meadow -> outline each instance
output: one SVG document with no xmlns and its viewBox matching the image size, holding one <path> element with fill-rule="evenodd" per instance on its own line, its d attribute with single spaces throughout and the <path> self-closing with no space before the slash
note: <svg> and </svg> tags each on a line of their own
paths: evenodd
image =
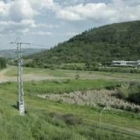
<svg viewBox="0 0 140 140">
<path fill-rule="evenodd" d="M 78 74 L 80 79 L 102 79 L 106 80 L 110 79 L 120 81 L 139 81 L 140 77 L 140 74 L 136 73 L 130 73 L 124 72 L 126 73 L 115 72 L 111 72 L 93 71 L 86 71 L 70 70 L 54 69 L 55 70 L 40 68 L 32 68 L 24 67 L 23 73 L 25 77 L 26 75 L 31 76 L 29 75 L 36 77 L 34 76 L 46 77 L 46 79 L 49 79 L 50 76 L 50 79 L 75 79 L 76 75 Z M 9 66 L 6 71 L 5 74 L 5 76 L 11 77 L 15 77 L 17 74 L 17 68 L 14 66 Z M 26 80 L 26 79 L 27 78 L 23 79 Z M 30 80 L 29 78 L 28 80 Z"/>
<path fill-rule="evenodd" d="M 88 94 L 91 99 L 95 98 L 101 91 L 103 95 L 107 93 L 102 91 L 104 90 L 109 92 L 113 92 L 116 87 L 120 86 L 123 82 L 132 80 L 133 81 L 138 81 L 139 75 L 135 74 L 130 75 L 126 73 L 124 74 L 119 73 L 115 73 L 99 72 L 71 71 L 63 70 L 58 70 L 40 69 L 24 68 L 24 76 L 31 74 L 37 76 L 46 75 L 46 80 L 38 80 L 36 81 L 31 79 L 24 81 L 25 104 L 26 112 L 25 116 L 20 116 L 18 110 L 16 109 L 17 93 L 17 84 L 15 81 L 5 82 L 0 84 L 0 136 L 2 140 L 45 140 L 129 140 L 139 140 L 140 136 L 140 114 L 132 111 L 126 111 L 121 109 L 109 108 L 103 110 L 106 105 L 101 105 L 97 104 L 96 106 L 87 105 L 86 103 L 82 105 L 75 103 L 71 104 L 62 100 L 53 100 L 48 98 L 42 98 L 38 96 L 49 96 L 54 95 L 67 97 L 69 95 L 79 97 L 79 92 Z M 16 76 L 16 67 L 11 67 L 6 70 L 4 76 L 13 78 L 12 77 Z M 53 76 L 53 79 L 47 79 L 47 76 Z M 92 91 L 96 91 L 96 95 L 95 93 L 94 97 Z M 95 100 L 91 100 L 94 105 L 96 98 Z M 77 78 L 76 73 L 80 76 Z M 91 91 L 89 95 L 88 91 Z M 12 71 L 10 72 L 10 68 Z"/>
</svg>

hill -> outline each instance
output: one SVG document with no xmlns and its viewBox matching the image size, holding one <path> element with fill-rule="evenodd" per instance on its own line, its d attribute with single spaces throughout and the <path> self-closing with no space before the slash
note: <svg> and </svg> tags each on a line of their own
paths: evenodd
<svg viewBox="0 0 140 140">
<path fill-rule="evenodd" d="M 16 52 L 16 50 L 14 49 L 10 49 L 6 50 L 0 50 L 0 57 L 9 58 L 13 58 L 13 59 L 17 57 Z M 23 49 L 23 55 L 25 56 L 29 55 L 40 52 L 44 49 L 42 49 L 29 48 L 27 49 Z"/>
<path fill-rule="evenodd" d="M 28 58 L 33 58 L 33 63 L 36 65 L 43 66 L 48 64 L 52 64 L 73 63 L 89 63 L 98 62 L 103 64 L 107 62 L 111 62 L 113 60 L 139 60 L 140 58 L 140 41 L 139 43 L 140 34 L 139 29 L 140 31 L 140 21 L 134 21 L 132 22 L 118 23 L 110 25 L 103 26 L 98 28 L 91 29 L 82 33 L 82 34 L 75 36 L 69 40 L 54 47 L 49 50 L 29 56 Z"/>
</svg>

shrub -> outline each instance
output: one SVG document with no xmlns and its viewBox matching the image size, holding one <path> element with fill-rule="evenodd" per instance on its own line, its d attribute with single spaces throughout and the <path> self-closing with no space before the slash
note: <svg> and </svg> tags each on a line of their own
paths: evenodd
<svg viewBox="0 0 140 140">
<path fill-rule="evenodd" d="M 5 59 L 0 57 L 0 69 L 2 69 L 6 67 L 6 60 Z"/>
<path fill-rule="evenodd" d="M 61 84 L 62 84 L 62 81 L 60 80 L 55 80 L 54 83 Z"/>
<path fill-rule="evenodd" d="M 78 75 L 77 73 L 75 76 L 75 80 L 76 78 L 78 80 L 80 77 L 79 73 Z"/>
<path fill-rule="evenodd" d="M 140 84 L 135 82 L 129 82 L 131 83 L 127 83 L 123 84 L 119 89 L 118 87 L 118 97 L 125 100 L 129 101 L 133 103 L 138 104 L 140 105 Z"/>
<path fill-rule="evenodd" d="M 128 91 L 129 93 L 129 84 L 123 84 L 123 86 L 122 84 L 120 88 L 118 88 L 118 97 L 124 99 L 128 98 L 128 93 L 129 95 Z"/>
<path fill-rule="evenodd" d="M 68 79 L 63 82 L 65 83 L 70 83 L 70 79 Z"/>
<path fill-rule="evenodd" d="M 75 116 L 71 114 L 65 114 L 67 115 L 63 115 L 62 117 L 66 124 L 68 125 L 72 125 L 81 124 L 82 120 L 79 118 L 78 118 Z"/>
<path fill-rule="evenodd" d="M 58 120 L 62 120 L 63 121 L 68 125 L 72 125 L 81 124 L 82 123 L 82 119 L 77 117 L 72 114 L 67 114 L 61 115 L 54 113 L 50 113 L 50 115 L 53 119 Z"/>
</svg>

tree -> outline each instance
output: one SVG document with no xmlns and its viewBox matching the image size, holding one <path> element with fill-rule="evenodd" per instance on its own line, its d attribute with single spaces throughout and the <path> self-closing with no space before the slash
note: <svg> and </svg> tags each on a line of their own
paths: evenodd
<svg viewBox="0 0 140 140">
<path fill-rule="evenodd" d="M 0 58 L 0 69 L 2 69 L 6 67 L 6 62 L 5 58 Z"/>
</svg>

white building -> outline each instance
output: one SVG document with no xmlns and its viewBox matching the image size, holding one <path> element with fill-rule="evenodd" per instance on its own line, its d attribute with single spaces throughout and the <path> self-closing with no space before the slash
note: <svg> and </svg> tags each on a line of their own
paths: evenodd
<svg viewBox="0 0 140 140">
<path fill-rule="evenodd" d="M 133 67 L 136 66 L 140 66 L 140 60 L 134 61 L 128 61 L 120 60 L 118 61 L 112 61 L 111 65 L 114 66 L 129 66 Z"/>
</svg>

